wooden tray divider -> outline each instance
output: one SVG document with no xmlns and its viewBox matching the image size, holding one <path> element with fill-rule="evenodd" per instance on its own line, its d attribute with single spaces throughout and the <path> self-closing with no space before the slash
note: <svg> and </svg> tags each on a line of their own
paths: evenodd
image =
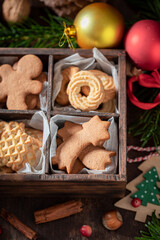
<svg viewBox="0 0 160 240">
<path fill-rule="evenodd" d="M 48 76 L 47 107 L 47 112 L 45 112 L 49 123 L 51 117 L 57 114 L 90 117 L 94 116 L 95 114 L 99 115 L 102 119 L 106 120 L 113 116 L 118 124 L 119 134 L 119 152 L 117 153 L 118 157 L 118 168 L 116 174 L 75 174 L 49 174 L 50 140 L 50 136 L 47 141 L 45 155 L 48 160 L 45 166 L 45 174 L 40 175 L 34 174 L 5 174 L 0 175 L 0 193 L 15 195 L 13 194 L 20 190 L 19 195 L 23 193 L 34 195 L 44 195 L 57 193 L 62 194 L 72 193 L 75 194 L 100 194 L 104 193 L 109 195 L 111 197 L 122 197 L 125 191 L 126 177 L 126 104 L 125 65 L 125 52 L 122 50 L 115 50 L 105 49 L 99 50 L 110 60 L 114 60 L 118 66 L 119 89 L 118 92 L 118 106 L 119 114 L 115 113 L 105 113 L 83 112 L 69 112 L 52 109 L 52 89 L 54 70 L 54 62 L 78 52 L 81 56 L 88 57 L 92 57 L 92 50 L 80 49 L 70 50 L 72 49 L 47 49 L 25 48 L 0 48 L 0 56 L 22 56 L 26 54 L 35 54 L 45 60 L 45 70 L 46 68 L 46 58 L 48 58 Z M 8 120 L 26 118 L 30 118 L 37 110 L 18 111 L 14 110 L 0 109 L 0 118 Z"/>
<path fill-rule="evenodd" d="M 51 55 L 49 55 L 48 60 L 48 82 L 47 99 L 47 113 L 46 113 L 47 115 L 48 123 L 50 123 L 51 107 L 52 91 L 52 87 L 53 71 L 53 56 Z M 49 135 L 47 142 L 46 141 L 45 156 L 46 160 L 45 167 L 45 173 L 48 174 L 49 172 L 49 165 L 50 149 L 50 137 Z"/>
<path fill-rule="evenodd" d="M 0 54 L 1 56 L 6 55 L 4 56 L 17 55 L 33 54 L 38 55 L 54 55 L 67 56 L 71 55 L 75 53 L 79 53 L 82 56 L 87 56 L 89 57 L 93 55 L 91 49 L 71 49 L 65 48 L 61 49 L 51 48 L 0 48 Z M 116 58 L 125 52 L 123 51 L 125 50 L 117 49 L 101 49 L 100 51 L 105 55 L 109 58 L 111 57 Z"/>
<path fill-rule="evenodd" d="M 120 111 L 119 124 L 119 173 L 123 180 L 124 179 L 126 182 L 126 161 L 123 160 L 126 159 L 127 152 L 126 151 L 127 144 L 126 139 L 126 106 L 127 108 L 126 99 L 126 63 L 125 54 L 126 53 L 122 54 L 118 57 L 118 61 L 119 83 L 118 105 L 119 113 Z"/>
</svg>

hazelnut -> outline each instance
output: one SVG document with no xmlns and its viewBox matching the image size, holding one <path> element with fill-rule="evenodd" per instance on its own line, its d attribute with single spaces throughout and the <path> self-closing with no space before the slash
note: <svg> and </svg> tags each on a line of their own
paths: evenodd
<svg viewBox="0 0 160 240">
<path fill-rule="evenodd" d="M 29 0 L 5 0 L 3 3 L 2 7 L 3 15 L 4 18 L 7 22 L 16 23 L 20 22 L 29 16 L 30 10 L 30 4 Z"/>
<path fill-rule="evenodd" d="M 122 226 L 123 222 L 123 220 L 121 214 L 117 211 L 116 210 L 108 212 L 103 216 L 102 221 L 102 222 L 105 228 L 107 228 L 109 230 L 115 230 Z"/>
</svg>

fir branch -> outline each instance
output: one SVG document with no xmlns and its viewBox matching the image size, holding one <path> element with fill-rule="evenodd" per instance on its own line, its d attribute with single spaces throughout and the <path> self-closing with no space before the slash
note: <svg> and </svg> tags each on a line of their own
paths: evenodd
<svg viewBox="0 0 160 240">
<path fill-rule="evenodd" d="M 28 18 L 24 23 L 18 24 L 4 25 L 0 22 L 0 47 L 24 47 L 45 48 L 55 48 L 59 47 L 59 42 L 64 30 L 63 21 L 68 25 L 72 25 L 73 23 L 74 22 L 68 20 L 68 19 L 55 16 L 49 12 L 47 12 L 47 17 L 40 17 L 41 21 L 42 19 L 44 23 L 43 25 L 39 23 L 32 19 Z M 72 43 L 73 43 L 74 47 L 78 47 L 75 39 L 71 39 Z M 67 41 L 63 46 L 64 47 L 68 47 Z"/>
<path fill-rule="evenodd" d="M 140 231 L 141 235 L 141 237 L 135 237 L 135 239 L 140 240 L 160 240 L 160 222 L 156 216 L 154 211 L 152 214 L 152 218 L 151 222 L 149 221 L 146 225 L 145 223 L 146 228 L 147 226 L 148 232 L 144 231 Z"/>
<path fill-rule="evenodd" d="M 133 25 L 136 22 L 143 19 L 150 19 L 158 21 L 160 21 L 160 0 L 130 0 L 126 0 L 129 5 L 134 9 L 135 9 L 137 13 L 136 14 L 132 21 L 128 21 L 126 22 L 126 26 L 129 27 Z"/>
<path fill-rule="evenodd" d="M 158 147 L 158 146 L 160 142 L 160 105 L 158 105 L 158 106 L 152 109 L 148 110 L 144 110 L 140 117 L 138 116 L 135 122 L 129 128 L 128 132 L 129 134 L 133 134 L 133 136 L 140 136 L 141 146 L 143 147 L 151 140 L 153 140 L 155 146 Z M 159 92 L 159 89 L 156 89 L 155 88 L 154 93 L 150 99 L 149 102 L 152 102 L 156 96 Z M 147 88 L 146 91 L 148 92 Z"/>
</svg>

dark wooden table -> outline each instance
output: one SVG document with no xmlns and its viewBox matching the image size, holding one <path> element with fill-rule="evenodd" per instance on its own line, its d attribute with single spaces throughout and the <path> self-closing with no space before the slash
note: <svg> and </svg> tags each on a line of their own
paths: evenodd
<svg viewBox="0 0 160 240">
<path fill-rule="evenodd" d="M 23 198 L 25 197 L 17 198 L 4 198 L 1 194 L 0 199 L 0 208 L 3 207 L 13 213 L 25 223 L 38 233 L 38 240 L 83 240 L 87 238 L 82 237 L 80 233 L 80 228 L 83 224 L 87 224 L 92 227 L 93 233 L 90 239 L 93 240 L 130 240 L 134 239 L 134 236 L 139 236 L 139 231 L 145 229 L 144 224 L 134 221 L 134 217 L 135 213 L 120 209 L 119 210 L 123 217 L 124 223 L 122 227 L 116 231 L 110 231 L 105 229 L 102 224 L 102 217 L 106 211 L 111 211 L 109 210 L 115 209 L 114 204 L 118 199 L 111 199 L 102 195 L 93 197 L 87 196 L 81 198 L 84 206 L 84 210 L 79 214 L 63 219 L 52 222 L 39 225 L 35 224 L 33 216 L 33 212 L 36 210 L 42 209 L 52 205 L 66 201 L 74 198 L 71 196 L 64 196 L 64 197 L 55 195 L 51 198 Z M 10 225 L 0 218 L 0 226 L 2 227 L 3 233 L 0 237 L 0 240 L 26 240 L 26 238 L 20 233 Z M 125 17 L 130 19 L 133 14 L 131 10 L 126 6 L 122 0 L 109 1 L 118 8 L 123 13 Z M 130 181 L 140 174 L 140 172 L 137 168 L 138 164 L 127 164 L 127 171 L 128 181 Z M 128 123 L 134 116 L 134 110 L 136 115 L 138 110 L 129 104 L 128 107 L 128 118 L 127 116 Z M 133 136 L 128 136 L 128 144 L 137 144 L 138 140 L 132 137 Z M 136 153 L 130 153 L 130 157 L 136 156 Z"/>
<path fill-rule="evenodd" d="M 87 224 L 92 227 L 93 233 L 90 239 L 95 240 L 129 240 L 134 239 L 134 236 L 140 236 L 139 232 L 141 229 L 145 229 L 144 224 L 134 221 L 134 214 L 136 213 L 120 209 L 119 210 L 123 217 L 124 222 L 123 226 L 119 229 L 115 231 L 110 231 L 105 229 L 102 224 L 102 217 L 106 211 L 111 211 L 109 210 L 115 209 L 114 204 L 118 199 L 111 199 L 102 195 L 92 197 L 86 196 L 81 198 L 84 206 L 84 210 L 79 214 L 71 216 L 70 217 L 52 222 L 39 225 L 36 225 L 34 221 L 33 214 L 34 211 L 48 207 L 58 203 L 61 203 L 74 198 L 72 196 L 60 196 L 56 195 L 49 198 L 23 198 L 25 197 L 17 198 L 3 198 L 3 196 L 0 196 L 0 207 L 3 207 L 15 214 L 18 217 L 26 224 L 38 233 L 39 240 L 82 240 L 87 238 L 82 237 L 80 233 L 80 228 L 83 224 Z M 3 233 L 0 237 L 0 239 L 5 240 L 27 240 L 24 236 L 3 220 L 0 217 L 0 224 L 3 230 Z M 127 173 L 128 181 L 130 181 L 140 174 L 140 171 L 137 169 L 138 163 L 132 164 L 127 164 Z M 128 107 L 128 124 L 130 123 L 130 119 L 133 119 L 135 112 L 137 115 L 137 108 L 133 107 L 129 102 Z M 128 145 L 137 143 L 138 139 L 128 136 Z M 136 156 L 135 152 L 130 153 L 130 157 Z M 73 199 L 79 199 L 77 196 Z"/>
</svg>

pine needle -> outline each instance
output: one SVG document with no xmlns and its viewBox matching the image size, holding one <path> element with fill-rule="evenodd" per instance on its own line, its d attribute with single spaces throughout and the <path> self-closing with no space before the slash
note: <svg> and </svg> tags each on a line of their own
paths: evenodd
<svg viewBox="0 0 160 240">
<path fill-rule="evenodd" d="M 133 17 L 133 20 L 129 21 L 126 22 L 126 26 L 129 28 L 131 26 L 136 22 L 143 19 L 150 19 L 158 21 L 160 21 L 160 1 L 158 0 L 126 0 L 131 7 L 136 10 L 137 14 L 136 12 L 134 19 Z"/>
<path fill-rule="evenodd" d="M 41 16 L 39 20 L 43 21 L 43 25 L 39 23 L 39 22 L 29 18 L 23 23 L 19 24 L 12 24 L 4 25 L 0 22 L 0 47 L 21 47 L 48 48 L 58 48 L 60 39 L 62 37 L 64 29 L 63 22 L 64 21 L 67 25 L 71 25 L 74 23 L 73 22 L 65 18 L 63 18 L 55 16 L 48 11 L 47 12 L 47 17 L 45 17 Z M 78 47 L 75 39 L 71 39 L 72 42 L 74 47 Z M 63 46 L 64 47 L 68 47 L 67 41 Z"/>
<path fill-rule="evenodd" d="M 140 136 L 141 147 L 143 147 L 151 140 L 153 140 L 155 146 L 157 149 L 160 143 L 160 105 L 158 105 L 158 106 L 152 109 L 148 110 L 144 110 L 141 115 L 137 117 L 137 118 L 134 122 L 129 128 L 128 133 L 133 135 L 134 136 Z M 156 97 L 160 90 L 158 89 L 154 89 L 153 91 L 153 95 L 151 89 L 148 91 L 148 89 L 145 90 L 148 92 L 148 95 L 152 95 L 151 96 L 148 102 L 153 102 L 154 98 Z M 145 102 L 144 98 L 140 101 Z M 144 96 L 144 94 L 141 94 L 141 96 Z"/>
<path fill-rule="evenodd" d="M 146 224 L 145 225 L 148 231 L 149 232 L 144 231 L 140 231 L 141 235 L 141 237 L 135 237 L 135 239 L 140 240 L 160 240 L 160 222 L 156 216 L 154 211 L 152 214 L 152 220 L 150 221 Z"/>
</svg>

